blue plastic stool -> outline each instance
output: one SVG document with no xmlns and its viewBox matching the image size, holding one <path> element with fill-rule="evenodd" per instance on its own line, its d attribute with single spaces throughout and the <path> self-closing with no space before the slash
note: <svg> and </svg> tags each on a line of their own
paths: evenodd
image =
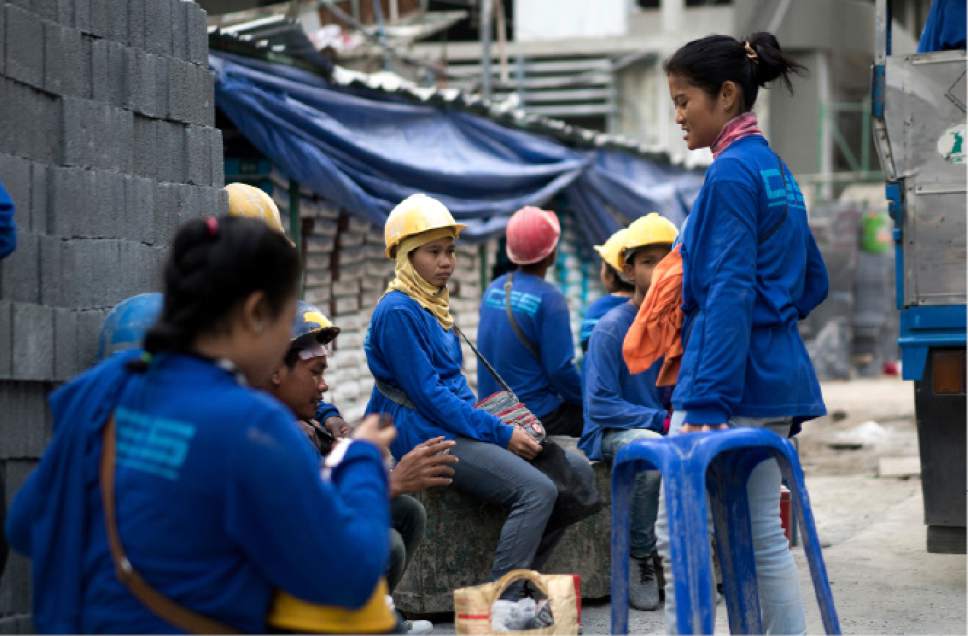
<svg viewBox="0 0 968 636">
<path fill-rule="evenodd" d="M 670 549 L 676 556 L 671 565 L 674 576 L 677 632 L 681 634 L 713 634 L 714 624 L 713 578 L 707 520 L 706 491 L 708 487 L 731 633 L 763 633 L 746 488 L 750 472 L 763 460 L 775 457 L 788 484 L 826 634 L 841 633 L 801 468 L 792 443 L 767 429 L 738 428 L 720 432 L 683 434 L 657 440 L 636 440 L 619 450 L 612 467 L 611 604 L 611 633 L 628 634 L 628 595 L 630 504 L 635 475 L 640 471 L 658 469 L 662 476 L 669 527 Z"/>
</svg>

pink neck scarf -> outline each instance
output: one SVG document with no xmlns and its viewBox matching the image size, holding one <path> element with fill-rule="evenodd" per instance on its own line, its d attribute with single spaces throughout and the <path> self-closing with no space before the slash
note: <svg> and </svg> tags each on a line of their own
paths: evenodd
<svg viewBox="0 0 968 636">
<path fill-rule="evenodd" d="M 746 137 L 757 134 L 763 136 L 763 132 L 759 129 L 756 116 L 751 110 L 735 117 L 726 123 L 717 137 L 711 145 L 711 150 L 715 160 L 726 148 L 734 142 Z"/>
</svg>

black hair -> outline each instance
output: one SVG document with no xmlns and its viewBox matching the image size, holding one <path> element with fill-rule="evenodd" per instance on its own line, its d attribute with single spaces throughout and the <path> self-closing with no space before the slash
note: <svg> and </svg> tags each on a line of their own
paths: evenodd
<svg viewBox="0 0 968 636">
<path fill-rule="evenodd" d="M 264 293 L 270 310 L 277 316 L 288 300 L 297 295 L 301 268 L 297 252 L 285 237 L 259 220 L 240 217 L 210 217 L 185 222 L 176 233 L 164 271 L 164 302 L 161 316 L 145 337 L 144 348 L 150 354 L 164 352 L 187 352 L 198 335 L 215 330 L 236 306 L 252 293 L 260 291 Z"/>
<path fill-rule="evenodd" d="M 790 74 L 799 74 L 806 70 L 804 66 L 784 54 L 775 36 L 767 32 L 757 32 L 741 40 L 725 35 L 712 35 L 689 42 L 677 50 L 664 64 L 666 74 L 679 75 L 711 96 L 716 96 L 726 81 L 732 81 L 738 85 L 743 95 L 743 112 L 749 111 L 756 102 L 759 88 L 776 79 L 782 79 L 788 90 L 792 93 Z"/>
<path fill-rule="evenodd" d="M 612 278 L 612 284 L 615 288 L 615 292 L 633 292 L 635 289 L 634 285 L 625 280 L 620 273 L 614 267 L 607 263 L 604 263 L 607 271 Z"/>
</svg>

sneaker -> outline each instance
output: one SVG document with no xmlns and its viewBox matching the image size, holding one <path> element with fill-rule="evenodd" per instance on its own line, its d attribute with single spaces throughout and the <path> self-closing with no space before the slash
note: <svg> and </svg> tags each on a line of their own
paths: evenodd
<svg viewBox="0 0 968 636">
<path fill-rule="evenodd" d="M 651 556 L 643 559 L 630 558 L 629 604 L 632 608 L 643 611 L 654 611 L 658 609 L 660 604 L 659 589 L 653 561 Z"/>
<path fill-rule="evenodd" d="M 433 623 L 426 620 L 404 620 L 403 624 L 407 634 L 431 634 L 434 628 Z"/>
</svg>

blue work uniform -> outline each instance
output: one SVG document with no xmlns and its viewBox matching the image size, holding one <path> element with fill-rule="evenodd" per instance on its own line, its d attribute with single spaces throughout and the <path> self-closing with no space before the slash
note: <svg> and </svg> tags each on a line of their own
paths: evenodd
<svg viewBox="0 0 968 636">
<path fill-rule="evenodd" d="M 481 305 L 478 332 L 478 345 L 481 352 L 497 370 L 522 402 L 540 419 L 556 411 L 564 402 L 581 406 L 581 380 L 574 361 L 575 355 L 567 303 L 562 293 L 542 278 L 520 271 L 514 271 L 511 304 L 515 320 L 528 341 L 538 350 L 539 360 L 517 337 L 506 315 L 504 284 L 507 274 L 496 279 L 486 290 Z M 478 388 L 483 397 L 502 389 L 483 365 L 478 365 Z"/>
<path fill-rule="evenodd" d="M 286 408 L 269 395 L 241 385 L 235 374 L 206 359 L 185 355 L 161 354 L 140 374 L 124 368 L 140 351 L 118 353 L 56 392 L 51 400 L 56 425 L 54 437 L 39 465 L 15 499 L 6 524 L 11 546 L 33 558 L 34 623 L 41 632 L 108 633 L 169 633 L 174 630 L 134 597 L 117 578 L 109 550 L 97 475 L 103 425 L 113 411 L 116 423 L 116 508 L 119 533 L 134 568 L 160 593 L 182 606 L 244 632 L 266 632 L 266 616 L 276 589 L 310 602 L 351 607 L 362 606 L 387 568 L 389 515 L 387 476 L 379 449 L 367 442 L 352 442 L 329 481 L 320 477 L 320 462 Z"/>
<path fill-rule="evenodd" d="M 10 196 L 0 182 L 0 260 L 11 254 L 16 248 L 17 243 L 16 226 L 14 218 L 15 210 L 15 205 Z"/>
<path fill-rule="evenodd" d="M 448 438 L 463 437 L 507 447 L 514 429 L 486 411 L 474 408 L 476 400 L 462 372 L 462 351 L 455 331 L 445 331 L 434 316 L 402 291 L 391 291 L 380 300 L 373 313 L 364 345 L 368 366 L 375 379 L 402 392 L 415 408 L 404 406 L 388 397 L 375 387 L 366 408 L 367 413 L 385 413 L 392 416 L 398 434 L 391 447 L 393 455 L 398 459 L 422 442 L 438 436 Z"/>
<path fill-rule="evenodd" d="M 629 297 L 616 294 L 607 294 L 599 298 L 586 308 L 580 328 L 580 335 L 579 339 L 580 345 L 583 351 L 587 351 L 592 332 L 599 320 L 611 310 L 629 301 Z"/>
<path fill-rule="evenodd" d="M 584 363 L 584 428 L 578 447 L 594 462 L 602 459 L 602 436 L 608 430 L 618 430 L 641 428 L 661 433 L 668 413 L 667 400 L 663 396 L 664 390 L 657 387 L 656 382 L 663 360 L 658 361 L 642 373 L 631 375 L 623 357 L 622 349 L 625 336 L 639 309 L 627 299 L 625 303 L 607 313 L 598 323 L 593 331 Z"/>
<path fill-rule="evenodd" d="M 797 323 L 826 298 L 829 283 L 825 266 L 808 225 L 804 199 L 791 173 L 782 164 L 761 135 L 753 135 L 734 142 L 711 164 L 682 236 L 683 277 L 684 355 L 672 401 L 675 409 L 686 411 L 685 422 L 697 424 L 719 424 L 735 416 L 760 418 L 791 417 L 797 423 L 826 414 L 817 377 L 800 336 Z"/>
<path fill-rule="evenodd" d="M 917 52 L 921 53 L 966 48 L 966 0 L 933 0 L 927 19 L 918 44 Z"/>
<path fill-rule="evenodd" d="M 323 401 L 321 401 L 318 406 L 316 411 L 315 418 L 320 424 L 325 424 L 326 420 L 332 417 L 342 417 L 338 409 L 334 404 Z"/>
</svg>

